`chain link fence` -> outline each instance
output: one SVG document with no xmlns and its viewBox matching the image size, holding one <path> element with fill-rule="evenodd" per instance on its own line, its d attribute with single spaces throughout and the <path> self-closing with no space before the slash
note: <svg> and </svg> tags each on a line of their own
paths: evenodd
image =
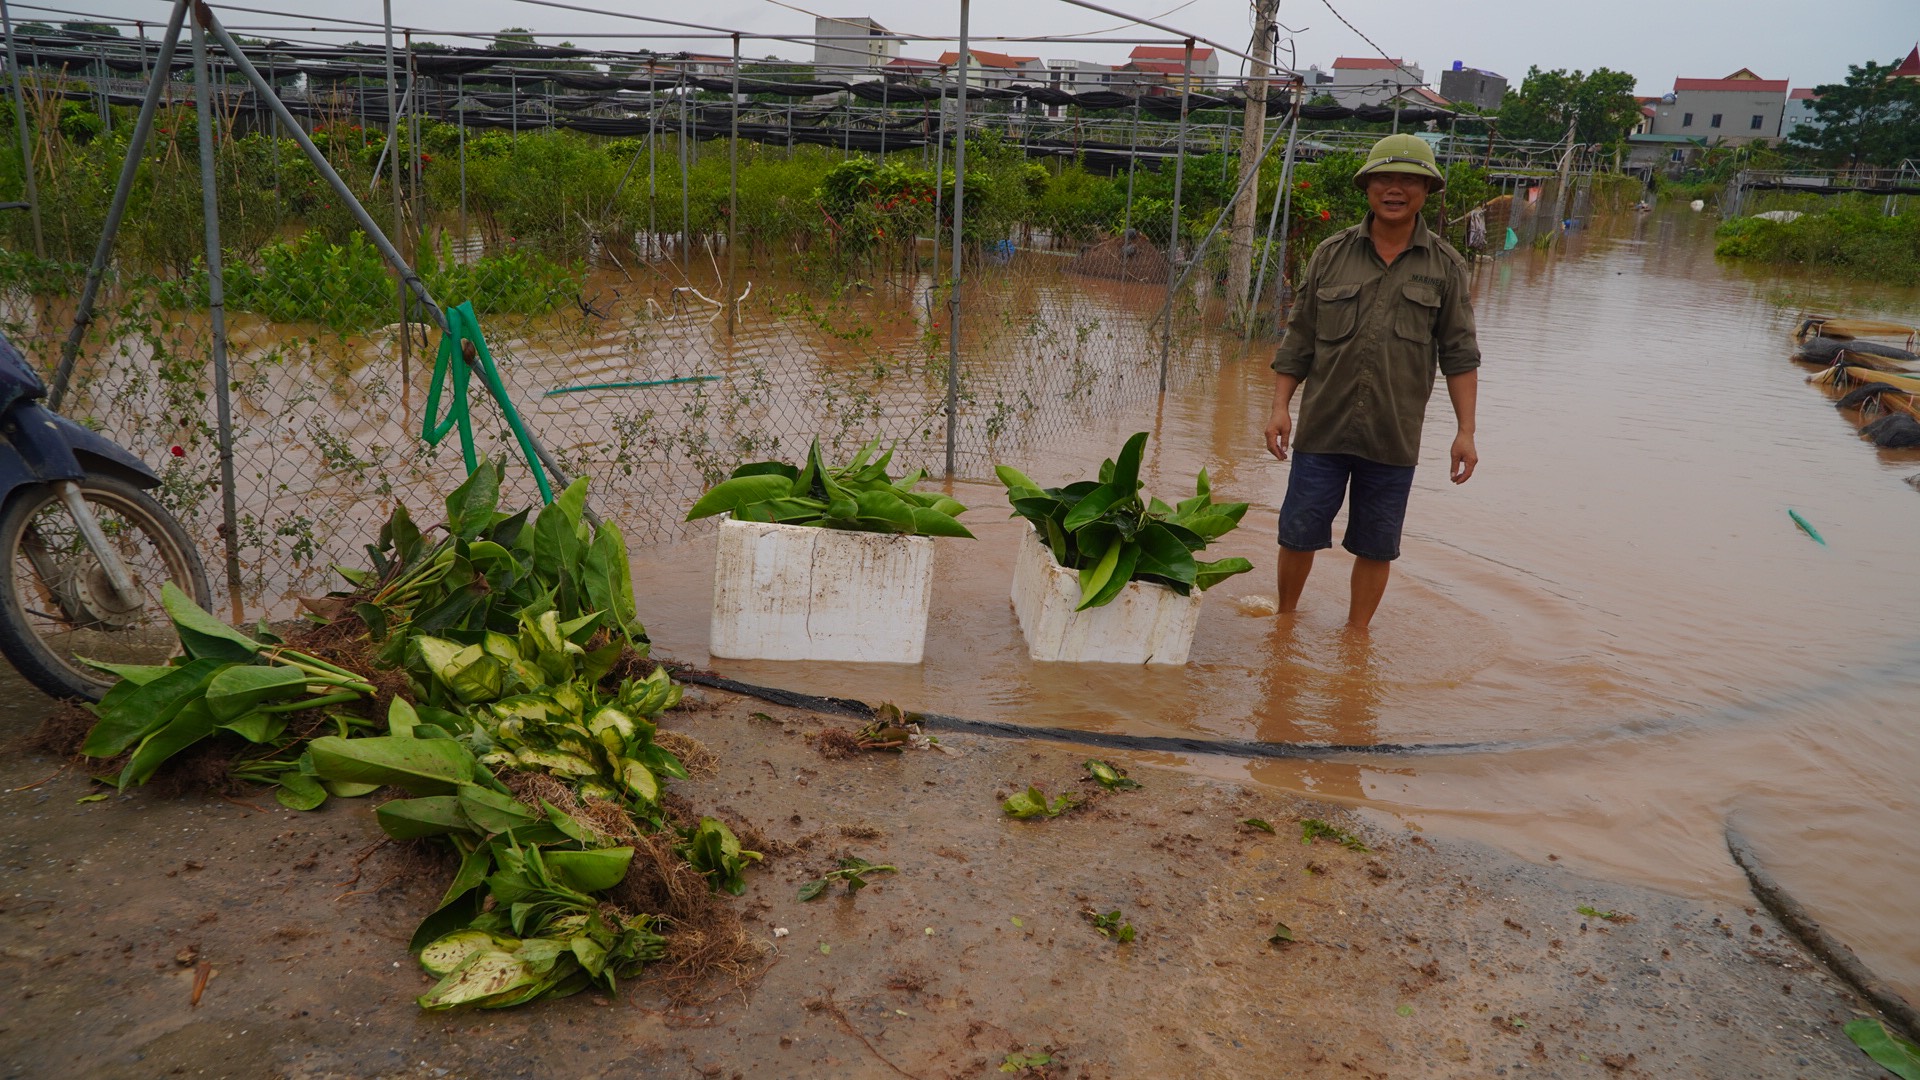
<svg viewBox="0 0 1920 1080">
<path fill-rule="evenodd" d="M 745 461 L 802 457 L 813 438 L 838 459 L 877 439 L 904 470 L 990 479 L 994 462 L 1022 463 L 1096 416 L 1151 415 L 1159 391 L 1210 378 L 1243 338 L 1220 330 L 1227 230 L 1212 228 L 1238 181 L 1234 124 L 1053 119 L 983 110 L 969 117 L 959 286 L 952 285 L 956 138 L 897 149 L 733 141 L 656 115 L 641 136 L 488 128 L 404 115 L 388 138 L 365 90 L 309 92 L 311 139 L 444 305 L 473 303 L 507 399 L 567 472 L 591 477 L 593 504 L 638 543 L 676 542 L 703 526 L 680 520 L 697 495 Z M 64 412 L 108 434 L 161 471 L 161 492 L 215 567 L 230 544 L 241 571 L 227 598 L 250 616 L 290 614 L 299 598 L 336 586 L 331 565 L 358 565 L 395 502 L 422 513 L 465 474 L 456 436 L 430 447 L 421 434 L 467 415 L 477 454 L 523 457 L 502 410 L 478 377 L 454 389 L 461 358 L 440 359 L 441 340 L 350 212 L 274 119 L 220 93 L 215 122 L 234 480 L 230 529 L 224 509 L 195 121 L 184 104 L 161 108 L 103 300 L 85 331 Z M 0 268 L 0 325 L 35 360 L 55 367 L 125 146 L 126 115 L 83 138 L 61 80 L 31 82 L 28 154 L 42 183 L 46 257 L 30 256 L 22 222 L 9 219 Z M 1092 166 L 1084 154 L 1035 157 L 1030 142 L 1083 137 L 1130 148 L 1123 159 Z M 1516 179 L 1508 217 L 1517 229 L 1538 230 L 1551 195 L 1527 196 Z M 1279 152 L 1262 173 L 1262 226 L 1281 189 Z M 537 500 L 532 471 L 515 468 L 505 506 Z M 1315 132 L 1321 154 L 1374 137 Z M 1259 240 L 1273 297 L 1284 289 L 1277 257 Z"/>
</svg>

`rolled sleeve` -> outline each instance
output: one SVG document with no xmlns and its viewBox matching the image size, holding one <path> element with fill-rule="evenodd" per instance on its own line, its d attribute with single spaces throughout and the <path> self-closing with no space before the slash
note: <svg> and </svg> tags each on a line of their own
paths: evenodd
<svg viewBox="0 0 1920 1080">
<path fill-rule="evenodd" d="M 1439 370 L 1443 376 L 1452 377 L 1478 369 L 1481 362 L 1475 319 L 1468 290 L 1468 282 L 1464 267 L 1455 262 L 1449 288 L 1436 328 L 1436 338 Z"/>
</svg>

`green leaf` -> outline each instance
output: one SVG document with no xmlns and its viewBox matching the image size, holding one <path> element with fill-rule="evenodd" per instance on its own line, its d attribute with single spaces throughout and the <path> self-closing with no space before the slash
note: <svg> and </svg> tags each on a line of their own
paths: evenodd
<svg viewBox="0 0 1920 1080">
<path fill-rule="evenodd" d="M 587 494 L 589 478 L 583 475 L 575 479 L 553 502 L 547 509 L 551 511 L 558 511 L 571 523 L 578 525 L 582 519 L 587 500 Z"/>
<path fill-rule="evenodd" d="M 462 812 L 474 827 L 485 833 L 500 834 L 525 824 L 539 820 L 539 814 L 530 807 L 509 796 L 466 783 L 458 788 L 456 794 Z"/>
<path fill-rule="evenodd" d="M 1274 930 L 1267 939 L 1270 943 L 1279 943 L 1295 941 L 1294 931 L 1283 922 L 1276 922 Z"/>
<path fill-rule="evenodd" d="M 473 826 L 463 812 L 460 798 L 449 795 L 436 795 L 407 799 L 394 799 L 375 808 L 376 821 L 387 834 L 396 839 L 408 839 L 473 831 Z"/>
<path fill-rule="evenodd" d="M 446 497 L 447 527 L 452 535 L 468 539 L 475 538 L 493 522 L 493 516 L 499 500 L 501 476 L 499 468 L 491 459 L 482 459 L 469 477 Z"/>
<path fill-rule="evenodd" d="M 387 638 L 389 631 L 388 622 L 385 610 L 374 604 L 362 602 L 354 604 L 354 611 L 367 626 L 370 639 L 377 644 Z"/>
<path fill-rule="evenodd" d="M 318 780 L 295 769 L 290 769 L 279 777 L 279 786 L 275 792 L 276 800 L 282 805 L 294 810 L 305 811 L 316 809 L 326 801 L 329 793 Z"/>
<path fill-rule="evenodd" d="M 470 752 L 456 740 L 405 738 L 388 736 L 347 739 L 327 735 L 312 742 L 309 747 L 316 773 L 323 779 L 397 786 L 415 795 L 451 795 L 460 784 L 471 782 L 476 765 Z"/>
<path fill-rule="evenodd" d="M 91 757 L 114 757 L 170 722 L 187 700 L 202 697 L 208 680 L 228 666 L 227 662 L 209 658 L 192 661 L 144 684 L 128 680 L 114 685 L 93 708 L 99 719 L 84 741 L 80 752 Z"/>
<path fill-rule="evenodd" d="M 145 782 L 161 764 L 173 756 L 212 734 L 216 725 L 202 698 L 186 701 L 165 726 L 146 737 L 138 746 L 117 779 L 117 787 L 123 791 L 129 786 Z"/>
<path fill-rule="evenodd" d="M 301 669 L 289 666 L 268 666 L 241 664 L 222 669 L 209 679 L 205 693 L 206 705 L 216 721 L 225 722 L 246 713 L 260 703 L 271 700 L 290 700 L 305 696 L 305 686 L 315 677 Z"/>
<path fill-rule="evenodd" d="M 256 744 L 268 743 L 280 737 L 287 726 L 286 716 L 282 714 L 269 714 L 258 712 L 250 712 L 239 717 L 216 725 L 219 729 L 229 731 Z"/>
<path fill-rule="evenodd" d="M 1008 490 L 1010 499 L 1028 494 L 1039 494 L 1042 488 L 1022 473 L 1010 466 L 996 465 L 994 469 L 996 476 Z"/>
<path fill-rule="evenodd" d="M 566 886 L 582 893 L 602 892 L 611 889 L 625 878 L 635 850 L 630 847 L 614 847 L 585 851 L 549 851 L 543 856 L 546 867 Z"/>
<path fill-rule="evenodd" d="M 483 949 L 472 954 L 453 972 L 449 974 L 416 1001 L 422 1009 L 440 1011 L 466 1004 L 481 1004 L 484 1000 L 541 982 L 542 975 L 514 955 L 493 949 Z"/>
<path fill-rule="evenodd" d="M 911 512 L 914 533 L 919 535 L 967 538 L 974 538 L 973 534 L 962 524 L 947 514 L 933 508 L 913 508 Z"/>
<path fill-rule="evenodd" d="M 1241 557 L 1230 557 L 1212 562 L 1196 564 L 1194 587 L 1203 590 L 1211 588 L 1230 577 L 1253 570 L 1249 560 Z"/>
<path fill-rule="evenodd" d="M 1114 543 L 1118 555 L 1099 590 L 1090 596 L 1083 593 L 1082 602 L 1076 610 L 1085 610 L 1102 606 L 1116 598 L 1132 579 L 1140 550 L 1138 545 L 1117 538 Z"/>
<path fill-rule="evenodd" d="M 794 466 L 784 462 L 772 461 L 743 464 L 735 469 L 731 475 L 734 478 L 763 475 L 776 475 L 783 476 L 790 480 L 798 480 L 799 470 Z"/>
<path fill-rule="evenodd" d="M 795 494 L 808 494 L 799 488 L 797 481 L 778 474 L 757 474 L 729 479 L 717 485 L 700 498 L 688 512 L 686 520 L 695 520 L 737 510 L 741 507 Z"/>
<path fill-rule="evenodd" d="M 1100 785 L 1108 790 L 1122 790 L 1142 787 L 1138 782 L 1128 778 L 1126 772 L 1104 761 L 1096 759 L 1088 759 L 1082 765 Z"/>
<path fill-rule="evenodd" d="M 1246 819 L 1242 819 L 1241 824 L 1263 831 L 1269 834 L 1277 834 L 1276 828 L 1269 822 L 1263 819 L 1257 818 L 1250 818 Z"/>
<path fill-rule="evenodd" d="M 1108 483 L 1124 497 L 1131 496 L 1140 489 L 1139 474 L 1148 432 L 1138 432 L 1129 438 L 1115 462 L 1112 478 Z"/>
<path fill-rule="evenodd" d="M 188 655 L 195 659 L 211 658 L 223 661 L 247 663 L 263 648 L 262 644 L 228 625 L 201 608 L 169 580 L 162 587 L 162 602 Z"/>
<path fill-rule="evenodd" d="M 1079 579 L 1082 599 L 1076 610 L 1084 610 L 1094 605 L 1093 601 L 1106 586 L 1115 573 L 1125 541 L 1116 534 L 1106 546 L 1104 552 L 1096 562 L 1080 570 Z"/>
<path fill-rule="evenodd" d="M 616 632 L 637 642 L 646 641 L 645 630 L 638 617 L 627 550 L 622 532 L 610 522 L 605 522 L 598 529 L 585 557 L 585 592 L 594 609 L 609 613 Z"/>
<path fill-rule="evenodd" d="M 1861 1018 L 1849 1022 L 1843 1029 L 1849 1038 L 1873 1060 L 1903 1080 L 1920 1080 L 1920 1045 L 1892 1033 L 1878 1019 Z"/>
<path fill-rule="evenodd" d="M 829 885 L 828 878 L 819 878 L 802 885 L 798 891 L 798 900 L 802 902 L 811 901 L 822 895 Z"/>
<path fill-rule="evenodd" d="M 1135 540 L 1140 549 L 1133 575 L 1152 574 L 1188 585 L 1194 584 L 1197 572 L 1197 565 L 1190 550 L 1170 531 L 1161 523 L 1155 522 L 1144 526 L 1136 535 Z"/>
<path fill-rule="evenodd" d="M 1116 503 L 1127 495 L 1113 485 L 1103 484 L 1093 490 L 1070 510 L 1062 522 L 1062 527 L 1069 533 L 1076 532 L 1089 523 L 1099 518 Z"/>
</svg>

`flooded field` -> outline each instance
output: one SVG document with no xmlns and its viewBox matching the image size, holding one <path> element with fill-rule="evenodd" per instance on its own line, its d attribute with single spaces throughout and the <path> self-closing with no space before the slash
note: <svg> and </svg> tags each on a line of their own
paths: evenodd
<svg viewBox="0 0 1920 1080">
<path fill-rule="evenodd" d="M 1330 743 L 1485 744 L 1474 749 L 1310 762 L 1192 761 L 1191 767 L 1370 807 L 1422 829 L 1486 840 L 1527 857 L 1700 897 L 1735 901 L 1748 895 L 1722 837 L 1734 817 L 1784 884 L 1885 977 L 1920 998 L 1920 955 L 1908 900 L 1920 887 L 1915 829 L 1920 773 L 1920 584 L 1905 572 L 1920 525 L 1920 496 L 1901 479 L 1920 470 L 1920 454 L 1875 451 L 1786 358 L 1793 315 L 1802 307 L 1920 319 L 1920 292 L 1742 276 L 1711 258 L 1711 220 L 1681 211 L 1606 223 L 1554 256 L 1520 253 L 1475 271 L 1483 350 L 1477 476 L 1460 489 L 1444 482 L 1449 410 L 1436 394 L 1401 562 L 1368 644 L 1344 639 L 1346 556 L 1324 557 L 1293 624 L 1239 613 L 1236 596 L 1273 593 L 1273 530 L 1286 473 L 1260 442 L 1271 385 L 1262 359 L 1234 360 L 1230 342 L 1188 355 L 1210 367 L 1163 400 L 1093 418 L 1020 463 L 1042 484 L 1082 477 L 1134 430 L 1152 429 L 1147 490 L 1173 499 L 1204 465 L 1220 496 L 1254 502 L 1245 527 L 1223 545 L 1257 564 L 1208 599 L 1189 667 L 1172 671 L 1029 663 L 1006 597 L 1017 533 L 997 484 L 956 483 L 980 541 L 943 542 L 924 667 L 715 662 L 730 677 L 970 717 L 1133 732 Z M 663 655 L 704 664 L 712 552 L 698 538 L 637 551 L 642 610 Z M 1791 507 L 1813 521 L 1832 546 L 1816 546 L 1787 517 Z"/>
</svg>

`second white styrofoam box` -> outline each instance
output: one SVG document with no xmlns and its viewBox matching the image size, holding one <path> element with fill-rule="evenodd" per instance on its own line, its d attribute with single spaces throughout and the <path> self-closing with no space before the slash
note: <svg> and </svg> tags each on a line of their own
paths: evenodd
<svg viewBox="0 0 1920 1080">
<path fill-rule="evenodd" d="M 1181 665 L 1187 661 L 1202 602 L 1198 589 L 1184 597 L 1162 584 L 1135 581 L 1128 583 L 1108 605 L 1075 612 L 1081 598 L 1077 571 L 1060 566 L 1035 532 L 1027 531 L 1017 556 L 1011 599 L 1032 660 Z"/>
<path fill-rule="evenodd" d="M 713 656 L 740 659 L 815 660 L 918 663 L 922 660 L 929 611 L 933 564 L 932 538 L 729 520 L 720 524 L 715 570 L 710 652 Z"/>
</svg>

